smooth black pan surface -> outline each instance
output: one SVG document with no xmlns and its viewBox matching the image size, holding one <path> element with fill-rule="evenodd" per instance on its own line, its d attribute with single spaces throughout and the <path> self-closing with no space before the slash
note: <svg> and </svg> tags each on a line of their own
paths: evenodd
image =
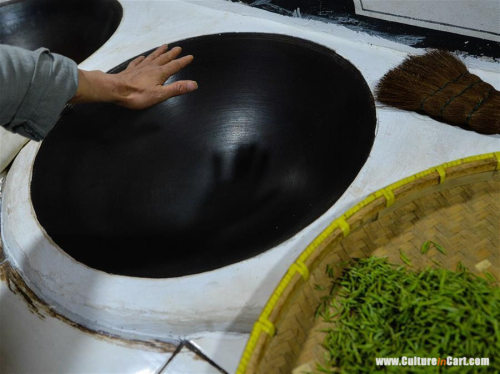
<svg viewBox="0 0 500 374">
<path fill-rule="evenodd" d="M 360 73 L 348 62 L 327 48 L 296 38 L 267 34 L 242 33 L 204 36 L 170 44 L 182 46 L 185 53 L 195 55 L 194 63 L 173 78 L 198 80 L 199 88 L 196 92 L 175 98 L 144 111 L 131 111 L 117 106 L 101 104 L 78 106 L 64 116 L 42 144 L 35 161 L 32 180 L 32 198 L 37 217 L 50 236 L 70 255 L 91 267 L 118 274 L 146 277 L 171 277 L 196 273 L 216 268 L 254 256 L 291 237 L 331 207 L 353 180 L 366 160 L 373 143 L 376 119 L 373 98 Z"/>
<path fill-rule="evenodd" d="M 47 47 L 53 52 L 59 53 L 71 58 L 79 63 L 88 57 L 107 41 L 119 25 L 122 15 L 122 9 L 117 0 L 13 0 L 0 5 L 0 44 L 7 44 L 14 45 L 32 50 L 42 47 Z"/>
</svg>

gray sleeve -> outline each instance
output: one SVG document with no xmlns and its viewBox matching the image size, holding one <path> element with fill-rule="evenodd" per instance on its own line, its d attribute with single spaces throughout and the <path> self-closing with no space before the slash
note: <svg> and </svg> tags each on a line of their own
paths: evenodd
<svg viewBox="0 0 500 374">
<path fill-rule="evenodd" d="M 70 59 L 54 53 L 50 53 L 49 49 L 41 48 L 35 51 L 30 51 L 16 47 L 0 44 L 0 125 L 4 126 L 6 129 L 37 141 L 43 139 L 53 127 L 65 105 L 75 94 L 78 86 L 78 71 L 76 63 Z"/>
</svg>

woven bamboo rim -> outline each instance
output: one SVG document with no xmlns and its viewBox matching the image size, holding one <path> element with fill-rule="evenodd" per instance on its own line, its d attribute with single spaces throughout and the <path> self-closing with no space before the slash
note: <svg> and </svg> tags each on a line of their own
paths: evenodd
<svg viewBox="0 0 500 374">
<path fill-rule="evenodd" d="M 254 326 L 237 370 L 237 374 L 249 374 L 300 373 L 314 369 L 314 363 L 323 357 L 321 345 L 324 336 L 321 330 L 321 320 L 313 318 L 316 308 L 324 294 L 314 286 L 321 285 L 329 286 L 331 280 L 325 273 L 326 264 L 333 266 L 336 274 L 341 274 L 341 263 L 351 258 L 374 256 L 387 256 L 390 262 L 402 264 L 400 250 L 411 260 L 413 268 L 432 266 L 435 262 L 454 270 L 459 261 L 473 272 L 480 273 L 486 270 L 500 281 L 500 151 L 466 158 L 440 165 L 401 180 L 374 193 L 336 219 L 319 235 L 309 245 L 289 268 L 272 294 Z M 447 255 L 431 250 L 424 256 L 420 253 L 421 244 L 428 239 L 439 243 L 447 249 Z"/>
</svg>

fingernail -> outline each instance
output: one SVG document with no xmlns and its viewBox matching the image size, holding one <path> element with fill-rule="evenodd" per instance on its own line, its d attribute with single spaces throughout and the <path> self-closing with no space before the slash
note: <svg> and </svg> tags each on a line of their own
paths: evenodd
<svg viewBox="0 0 500 374">
<path fill-rule="evenodd" d="M 197 90 L 198 86 L 197 82 L 193 81 L 189 81 L 188 83 L 187 81 L 187 87 L 189 91 Z"/>
</svg>

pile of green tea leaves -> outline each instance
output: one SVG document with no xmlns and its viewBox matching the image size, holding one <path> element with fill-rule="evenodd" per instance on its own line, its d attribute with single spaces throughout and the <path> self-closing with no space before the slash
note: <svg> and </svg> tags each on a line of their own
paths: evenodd
<svg viewBox="0 0 500 374">
<path fill-rule="evenodd" d="M 490 357 L 490 366 L 410 366 L 403 372 L 428 373 L 438 372 L 461 373 L 490 372 L 500 373 L 500 290 L 493 282 L 474 275 L 462 266 L 455 271 L 428 268 L 422 271 L 411 271 L 406 267 L 389 264 L 385 258 L 372 257 L 351 263 L 345 269 L 342 276 L 334 280 L 331 294 L 318 310 L 319 315 L 332 325 L 328 330 L 324 345 L 327 351 L 326 364 L 318 365 L 318 371 L 325 373 L 357 373 L 402 372 L 402 366 L 376 366 L 375 357 L 434 357 L 438 358 L 455 357 Z"/>
</svg>

